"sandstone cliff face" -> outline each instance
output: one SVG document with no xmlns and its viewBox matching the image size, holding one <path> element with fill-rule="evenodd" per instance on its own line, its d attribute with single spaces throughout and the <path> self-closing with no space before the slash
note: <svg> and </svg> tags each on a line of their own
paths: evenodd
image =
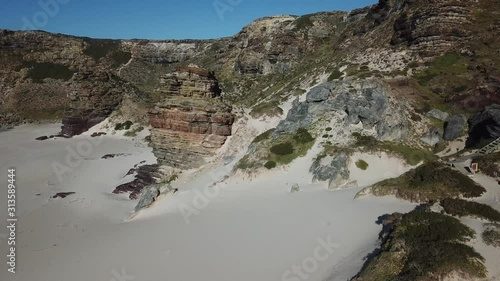
<svg viewBox="0 0 500 281">
<path fill-rule="evenodd" d="M 300 17 L 292 16 L 277 16 L 264 18 L 257 20 L 244 28 L 234 39 L 237 43 L 237 56 L 234 65 L 234 71 L 239 74 L 267 74 L 276 73 L 285 74 L 293 69 L 303 56 L 315 50 L 318 46 L 317 42 L 332 37 L 336 32 L 340 33 L 337 24 L 343 22 L 346 13 L 340 12 L 333 12 L 331 13 L 322 13 Z"/>
<path fill-rule="evenodd" d="M 434 55 L 439 54 L 448 50 L 452 47 L 464 42 L 472 35 L 469 28 L 472 18 L 473 7 L 476 1 L 442 0 L 432 0 L 418 1 L 408 0 L 403 3 L 402 11 L 399 16 L 394 25 L 394 34 L 391 43 L 394 44 L 404 43 L 412 49 L 417 51 L 424 55 Z"/>
<path fill-rule="evenodd" d="M 162 164 L 178 168 L 189 168 L 198 167 L 204 163 L 204 157 L 210 156 L 225 143 L 227 137 L 231 135 L 231 128 L 235 118 L 231 113 L 231 107 L 227 105 L 221 100 L 218 82 L 213 73 L 197 67 L 179 67 L 174 73 L 162 76 L 160 91 L 163 100 L 156 104 L 155 110 L 150 111 L 150 122 L 153 127 L 151 140 L 153 144 L 155 155 Z"/>
<path fill-rule="evenodd" d="M 93 126 L 98 124 L 111 115 L 121 102 L 124 96 L 128 94 L 132 95 L 137 89 L 125 83 L 109 72 L 103 72 L 85 71 L 75 74 L 71 82 L 71 86 L 68 93 L 69 102 L 65 111 L 63 120 L 62 134 L 69 136 L 78 135 L 86 131 Z"/>
</svg>

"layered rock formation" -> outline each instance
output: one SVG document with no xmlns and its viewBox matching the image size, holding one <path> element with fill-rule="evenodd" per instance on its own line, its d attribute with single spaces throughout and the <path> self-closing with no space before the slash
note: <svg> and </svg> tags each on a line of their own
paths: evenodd
<svg viewBox="0 0 500 281">
<path fill-rule="evenodd" d="M 133 181 L 121 185 L 115 188 L 113 192 L 115 194 L 130 193 L 129 198 L 132 200 L 138 199 L 143 189 L 147 187 L 156 183 L 156 179 L 160 178 L 159 166 L 155 164 L 151 165 L 144 165 L 139 167 L 137 166 L 129 171 L 127 175 L 136 173 L 135 178 Z"/>
<path fill-rule="evenodd" d="M 197 67 L 179 67 L 175 72 L 162 77 L 159 93 L 163 98 L 150 113 L 150 122 L 153 127 L 151 139 L 154 147 L 155 155 L 162 164 L 178 168 L 191 168 L 203 165 L 205 157 L 210 156 L 225 143 L 227 137 L 231 135 L 231 130 L 234 118 L 231 112 L 232 108 L 223 102 L 220 95 L 221 91 L 214 73 Z"/>
<path fill-rule="evenodd" d="M 419 51 L 424 55 L 435 55 L 446 51 L 469 38 L 472 32 L 468 29 L 472 19 L 472 6 L 475 5 L 474 1 L 446 0 L 432 0 L 418 1 L 406 0 L 403 5 L 399 3 L 392 4 L 397 8 L 401 6 L 402 12 L 394 24 L 394 33 L 391 43 L 394 44 L 405 43 L 412 49 Z M 380 1 L 383 2 L 391 2 L 389 1 Z"/>
<path fill-rule="evenodd" d="M 122 81 L 109 72 L 90 71 L 76 73 L 72 80 L 70 91 L 68 95 L 70 101 L 64 113 L 63 124 L 61 133 L 66 136 L 72 136 L 81 134 L 110 116 L 120 103 L 126 94 L 131 94 L 135 92 L 135 88 Z"/>
</svg>

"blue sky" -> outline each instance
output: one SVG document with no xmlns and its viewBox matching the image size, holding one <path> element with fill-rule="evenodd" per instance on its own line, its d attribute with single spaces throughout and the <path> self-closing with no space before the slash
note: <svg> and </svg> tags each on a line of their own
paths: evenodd
<svg viewBox="0 0 500 281">
<path fill-rule="evenodd" d="M 0 13 L 0 28 L 16 30 L 27 29 L 38 29 L 52 32 L 99 38 L 129 39 L 133 38 L 156 39 L 182 39 L 189 38 L 196 39 L 217 38 L 236 34 L 241 28 L 257 18 L 279 14 L 288 14 L 301 15 L 320 11 L 343 10 L 349 10 L 373 4 L 378 0 L 350 0 L 346 1 L 334 0 L 179 0 L 175 1 L 167 0 L 144 0 L 140 1 L 118 0 L 2 0 L 2 6 Z"/>
</svg>

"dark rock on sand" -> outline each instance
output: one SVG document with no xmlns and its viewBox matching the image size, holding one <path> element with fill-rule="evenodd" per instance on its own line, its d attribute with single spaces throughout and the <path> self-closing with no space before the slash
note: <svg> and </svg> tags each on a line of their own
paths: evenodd
<svg viewBox="0 0 500 281">
<path fill-rule="evenodd" d="M 63 199 L 71 195 L 75 194 L 75 192 L 60 192 L 62 193 L 58 193 L 52 197 L 54 199 L 59 198 Z"/>
</svg>

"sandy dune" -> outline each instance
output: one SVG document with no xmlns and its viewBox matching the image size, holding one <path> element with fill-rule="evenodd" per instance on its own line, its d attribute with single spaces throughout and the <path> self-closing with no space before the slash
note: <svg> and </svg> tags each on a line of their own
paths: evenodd
<svg viewBox="0 0 500 281">
<path fill-rule="evenodd" d="M 187 173 L 175 184 L 181 191 L 172 197 L 161 200 L 152 208 L 143 211 L 131 221 L 127 221 L 134 204 L 124 197 L 111 194 L 113 187 L 130 179 L 123 177 L 130 168 L 144 160 L 151 164 L 155 161 L 150 149 L 139 141 L 117 136 L 104 136 L 100 144 L 94 146 L 88 156 L 59 182 L 51 166 L 54 160 L 64 163 L 68 146 L 75 147 L 89 138 L 83 136 L 72 139 L 59 139 L 40 142 L 33 140 L 38 136 L 56 133 L 59 125 L 23 126 L 0 134 L 1 172 L 5 178 L 7 167 L 17 167 L 19 195 L 18 272 L 15 276 L 1 270 L 0 279 L 16 281 L 39 280 L 63 281 L 114 280 L 138 280 L 143 281 L 182 280 L 302 280 L 307 274 L 307 280 L 345 280 L 357 272 L 363 263 L 363 258 L 376 247 L 376 241 L 380 226 L 375 223 L 379 215 L 397 211 L 406 212 L 415 206 L 392 198 L 367 198 L 352 200 L 360 188 L 337 191 L 326 191 L 326 184 L 310 184 L 311 178 L 307 171 L 315 151 L 293 163 L 286 171 L 280 170 L 264 174 L 258 181 L 236 177 L 228 179 L 209 189 L 211 185 L 224 179 L 234 162 L 228 166 L 221 165 L 194 178 Z M 331 253 L 323 249 L 327 256 L 326 260 L 310 263 L 316 248 L 323 244 L 317 241 L 328 241 L 336 246 Z M 70 190 L 77 193 L 64 199 L 51 199 L 54 193 Z M 104 160 L 99 158 L 108 153 L 124 153 L 125 156 Z M 302 192 L 291 194 L 290 187 L 297 182 Z M 369 184 L 358 171 L 357 176 L 362 183 Z M 6 243 L 1 243 L 1 252 L 6 253 Z M 0 208 L 5 209 L 6 200 L 1 200 Z M 300 274 L 294 273 L 294 265 L 298 266 Z M 3 211 L 0 218 L 5 221 L 6 217 Z"/>
</svg>

